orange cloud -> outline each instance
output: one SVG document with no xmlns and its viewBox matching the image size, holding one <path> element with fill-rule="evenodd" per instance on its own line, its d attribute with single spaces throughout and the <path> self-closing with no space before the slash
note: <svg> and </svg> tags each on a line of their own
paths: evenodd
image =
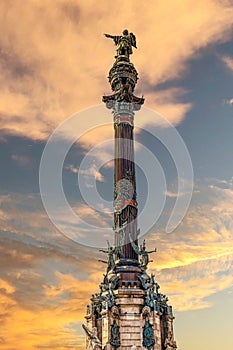
<svg viewBox="0 0 233 350">
<path fill-rule="evenodd" d="M 1 349 L 17 348 L 20 341 L 20 346 L 27 350 L 40 348 L 64 350 L 68 348 L 73 349 L 82 348 L 84 341 L 84 335 L 81 330 L 81 323 L 84 319 L 85 308 L 92 291 L 94 292 L 101 277 L 102 272 L 98 272 L 99 265 L 85 257 L 93 253 L 87 253 L 88 249 L 79 248 L 73 243 L 61 236 L 62 242 L 59 246 L 59 237 L 49 243 L 33 241 L 29 236 L 24 243 L 25 237 L 9 233 L 1 243 L 2 248 L 0 257 L 1 261 L 0 297 Z M 69 244 L 71 249 L 75 252 L 76 256 L 72 257 L 67 251 Z M 73 274 L 66 272 L 72 265 Z M 78 271 L 79 278 L 75 277 L 74 270 Z M 64 272 L 58 271 L 59 266 Z M 13 248 L 17 246 L 17 251 Z M 72 263 L 73 259 L 77 263 Z"/>
<path fill-rule="evenodd" d="M 232 180 L 223 182 L 226 188 L 222 188 L 212 184 L 206 187 L 200 187 L 194 194 L 194 202 L 189 209 L 185 217 L 180 225 L 172 234 L 165 234 L 163 231 L 151 233 L 147 240 L 150 249 L 156 245 L 159 251 L 153 256 L 154 262 L 150 264 L 150 269 L 157 274 L 157 278 L 164 292 L 168 294 L 176 310 L 191 310 L 204 308 L 212 306 L 209 296 L 231 287 L 233 282 L 232 264 L 233 248 L 233 201 Z M 201 202 L 205 198 L 204 204 Z"/>
<path fill-rule="evenodd" d="M 22 11 L 22 1 L 16 0 L 11 7 L 7 1 L 1 2 L 0 8 L 2 15 L 1 28 L 4 33 L 0 40 L 1 49 L 0 68 L 1 83 L 0 94 L 2 127 L 9 133 L 25 135 L 34 139 L 46 139 L 53 129 L 68 116 L 78 110 L 100 102 L 102 93 L 108 93 L 110 89 L 106 76 L 113 62 L 114 48 L 113 44 L 102 36 L 103 32 L 117 33 L 127 26 L 137 35 L 139 48 L 132 58 L 141 76 L 137 92 L 146 94 L 148 106 L 157 106 L 157 110 L 176 124 L 183 119 L 191 105 L 181 102 L 177 99 L 156 104 L 156 96 L 159 92 L 153 92 L 153 85 L 181 75 L 187 68 L 187 61 L 195 55 L 196 51 L 213 42 L 227 40 L 231 24 L 233 9 L 225 3 L 211 0 L 201 1 L 188 0 L 170 1 L 156 1 L 156 3 L 144 4 L 140 1 L 129 2 L 117 1 L 113 4 L 107 4 L 101 0 L 97 4 L 92 1 L 78 3 L 73 0 L 68 2 L 61 0 L 51 4 L 50 0 L 26 2 Z M 150 86 L 147 94 L 144 88 L 148 82 Z M 121 17 L 117 16 L 121 8 Z"/>
<path fill-rule="evenodd" d="M 159 270 L 162 269 L 189 265 L 198 261 L 206 261 L 210 259 L 215 259 L 223 257 L 233 253 L 233 238 L 232 234 L 233 226 L 233 192 L 231 188 L 223 189 L 216 186 L 201 187 L 199 191 L 195 191 L 193 198 L 196 203 L 201 203 L 203 197 L 205 197 L 206 204 L 202 204 L 191 205 L 180 226 L 173 232 L 171 236 L 167 235 L 163 232 L 155 232 L 150 235 L 150 242 L 151 246 L 159 244 L 156 262 L 153 267 Z"/>
<path fill-rule="evenodd" d="M 211 259 L 208 261 L 198 261 L 188 266 L 184 266 L 177 269 L 168 269 L 163 273 L 159 274 L 158 279 L 161 284 L 163 290 L 169 297 L 170 301 L 176 310 L 183 311 L 206 308 L 212 306 L 211 302 L 208 298 L 212 295 L 232 287 L 233 280 L 232 273 L 232 255 L 227 256 L 215 259 Z M 175 272 L 175 278 L 173 277 Z"/>
</svg>

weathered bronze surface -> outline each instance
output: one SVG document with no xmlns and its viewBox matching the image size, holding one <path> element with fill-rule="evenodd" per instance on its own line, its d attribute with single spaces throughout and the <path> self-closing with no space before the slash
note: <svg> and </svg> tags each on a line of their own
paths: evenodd
<svg viewBox="0 0 233 350">
<path fill-rule="evenodd" d="M 117 47 L 117 54 L 114 58 L 118 58 L 122 56 L 125 57 L 129 58 L 129 55 L 133 54 L 132 47 L 138 48 L 136 46 L 136 38 L 134 34 L 133 33 L 129 33 L 127 29 L 125 29 L 122 33 L 122 35 L 115 36 L 108 34 L 103 34 L 108 38 L 114 39 L 113 40 L 114 42 Z"/>
</svg>

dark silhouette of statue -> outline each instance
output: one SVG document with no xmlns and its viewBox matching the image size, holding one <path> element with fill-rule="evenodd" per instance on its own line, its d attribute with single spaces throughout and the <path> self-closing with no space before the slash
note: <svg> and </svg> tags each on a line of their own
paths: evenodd
<svg viewBox="0 0 233 350">
<path fill-rule="evenodd" d="M 144 239 L 143 244 L 138 247 L 134 242 L 130 234 L 130 241 L 132 246 L 134 250 L 140 257 L 140 264 L 143 271 L 145 271 L 147 268 L 148 263 L 150 262 L 149 258 L 149 254 L 155 252 L 156 252 L 156 247 L 155 249 L 151 251 L 147 251 L 146 248 L 145 241 Z"/>
<path fill-rule="evenodd" d="M 125 29 L 122 34 L 123 35 L 118 36 L 114 36 L 109 34 L 103 34 L 108 38 L 114 39 L 113 40 L 114 42 L 117 47 L 117 55 L 114 57 L 117 58 L 121 56 L 124 56 L 128 58 L 129 58 L 129 55 L 133 53 L 132 48 L 133 47 L 137 48 L 136 43 L 136 38 L 134 34 L 133 33 L 129 33 L 127 29 Z"/>
<path fill-rule="evenodd" d="M 99 249 L 101 250 L 98 250 L 104 253 L 107 253 L 108 255 L 108 259 L 107 261 L 99 260 L 100 261 L 106 263 L 107 263 L 107 272 L 109 272 L 109 271 L 114 269 L 115 267 L 115 257 L 114 257 L 116 249 L 109 245 L 109 242 L 108 245 L 108 250 Z"/>
</svg>

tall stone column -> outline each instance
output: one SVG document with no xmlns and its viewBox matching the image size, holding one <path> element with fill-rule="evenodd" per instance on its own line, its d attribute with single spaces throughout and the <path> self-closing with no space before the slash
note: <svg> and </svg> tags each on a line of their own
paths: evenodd
<svg viewBox="0 0 233 350">
<path fill-rule="evenodd" d="M 119 55 L 109 73 L 109 80 L 113 93 L 112 95 L 104 96 L 103 100 L 108 108 L 112 110 L 114 122 L 115 140 L 115 153 L 114 176 L 114 215 L 115 245 L 122 249 L 118 251 L 117 257 L 121 260 L 121 264 L 132 263 L 128 260 L 133 260 L 138 261 L 138 254 L 132 246 L 130 242 L 132 239 L 138 246 L 137 212 L 138 214 L 136 187 L 135 167 L 134 158 L 134 111 L 139 110 L 145 99 L 134 96 L 133 92 L 138 79 L 138 75 L 134 66 L 126 55 Z"/>
<path fill-rule="evenodd" d="M 135 167 L 134 158 L 133 129 L 134 113 L 130 111 L 131 103 L 117 102 L 114 111 L 115 148 L 114 186 L 114 217 L 115 239 L 115 244 L 121 247 L 122 250 L 121 255 L 117 258 L 131 259 L 138 260 L 138 254 L 134 251 L 130 242 L 130 238 L 134 240 L 137 245 L 137 211 L 136 188 Z"/>
<path fill-rule="evenodd" d="M 156 251 L 146 251 L 145 239 L 140 245 L 138 239 L 139 231 L 137 225 L 137 218 L 138 212 L 134 155 L 134 120 L 135 112 L 139 110 L 144 102 L 144 98 L 135 96 L 134 91 L 138 78 L 137 72 L 129 58 L 132 53 L 132 47 L 136 47 L 136 37 L 125 29 L 122 36 L 105 35 L 113 40 L 117 47 L 117 52 L 113 66 L 110 70 L 108 78 L 112 89 L 112 95 L 103 96 L 103 101 L 112 112 L 113 116 L 115 144 L 114 167 L 114 245 L 102 250 L 107 256 L 107 267 L 103 280 L 99 286 L 99 291 L 92 296 L 90 305 L 88 305 L 86 318 L 87 324 L 84 328 L 92 348 L 110 350 L 131 350 L 135 349 L 160 350 L 167 350 L 176 349 L 176 342 L 174 341 L 172 308 L 168 304 L 168 298 L 159 292 L 159 286 L 153 274 L 148 275 L 147 268 L 149 261 L 149 254 Z"/>
</svg>

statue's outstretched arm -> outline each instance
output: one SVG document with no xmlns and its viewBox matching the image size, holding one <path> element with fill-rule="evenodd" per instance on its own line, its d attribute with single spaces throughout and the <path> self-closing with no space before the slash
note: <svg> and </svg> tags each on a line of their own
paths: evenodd
<svg viewBox="0 0 233 350">
<path fill-rule="evenodd" d="M 147 253 L 152 253 L 157 251 L 157 249 L 155 247 L 154 250 L 150 251 L 147 251 Z"/>
<path fill-rule="evenodd" d="M 136 254 L 139 254 L 139 250 L 138 246 L 134 243 L 134 241 L 131 236 L 130 232 L 129 235 L 129 236 L 131 244 Z"/>
<path fill-rule="evenodd" d="M 109 34 L 104 33 L 105 37 L 114 39 L 114 36 L 113 36 Z"/>
<path fill-rule="evenodd" d="M 108 253 L 108 251 L 100 249 L 99 251 L 104 253 Z"/>
<path fill-rule="evenodd" d="M 86 324 L 82 324 L 82 326 L 85 332 L 89 339 L 92 338 L 92 332 L 84 325 Z"/>
<path fill-rule="evenodd" d="M 113 39 L 113 40 L 116 46 L 117 44 L 118 46 L 121 36 L 115 36 L 108 34 L 105 33 L 105 35 L 104 33 L 105 37 Z"/>
</svg>

